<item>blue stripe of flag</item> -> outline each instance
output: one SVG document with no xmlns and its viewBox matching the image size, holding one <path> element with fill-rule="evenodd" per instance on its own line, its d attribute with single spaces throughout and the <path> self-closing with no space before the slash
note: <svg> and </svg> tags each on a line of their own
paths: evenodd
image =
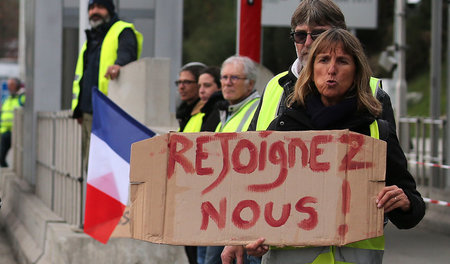
<svg viewBox="0 0 450 264">
<path fill-rule="evenodd" d="M 106 143 L 120 156 L 129 163 L 130 161 L 131 144 L 135 142 L 153 137 L 155 133 L 143 125 L 128 114 L 97 89 L 92 89 L 93 91 L 92 99 L 93 109 L 93 114 L 92 133 L 94 134 Z"/>
</svg>

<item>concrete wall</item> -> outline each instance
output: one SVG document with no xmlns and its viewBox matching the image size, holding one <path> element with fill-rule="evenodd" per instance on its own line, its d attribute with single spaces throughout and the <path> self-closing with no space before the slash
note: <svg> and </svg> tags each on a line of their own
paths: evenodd
<svg viewBox="0 0 450 264">
<path fill-rule="evenodd" d="M 75 227 L 65 223 L 42 203 L 33 193 L 33 189 L 25 181 L 21 180 L 11 171 L 7 169 L 0 169 L 0 195 L 3 201 L 3 205 L 0 211 L 0 227 L 5 229 L 13 248 L 14 253 L 19 263 L 24 264 L 32 263 L 43 264 L 66 263 L 64 264 L 93 263 L 100 264 L 113 263 L 122 264 L 147 263 L 164 264 L 168 263 L 183 264 L 187 263 L 184 247 L 153 244 L 147 242 L 123 238 L 113 238 L 105 245 L 94 240 Z"/>
<path fill-rule="evenodd" d="M 149 127 L 159 133 L 163 133 L 179 128 L 174 113 L 170 111 L 170 85 L 171 81 L 170 76 L 170 65 L 171 61 L 167 58 L 151 58 L 147 57 L 131 63 L 123 67 L 117 81 L 112 81 L 109 83 L 108 96 L 111 99 L 129 114 L 143 124 Z"/>
</svg>

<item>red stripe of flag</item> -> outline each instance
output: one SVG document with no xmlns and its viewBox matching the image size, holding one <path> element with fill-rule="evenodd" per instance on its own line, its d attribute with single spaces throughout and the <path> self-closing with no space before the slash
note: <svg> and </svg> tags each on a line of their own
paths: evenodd
<svg viewBox="0 0 450 264">
<path fill-rule="evenodd" d="M 119 222 L 124 212 L 126 206 L 117 200 L 89 184 L 87 184 L 84 228 L 84 232 L 100 242 L 106 244 L 109 238 Z"/>
</svg>

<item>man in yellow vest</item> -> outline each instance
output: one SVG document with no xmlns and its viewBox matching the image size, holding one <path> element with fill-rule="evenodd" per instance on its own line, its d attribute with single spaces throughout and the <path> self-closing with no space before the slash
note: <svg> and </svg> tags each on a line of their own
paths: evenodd
<svg viewBox="0 0 450 264">
<path fill-rule="evenodd" d="M 91 129 L 92 125 L 92 89 L 98 89 L 106 95 L 108 95 L 108 81 L 116 79 L 119 75 L 121 67 L 139 58 L 141 52 L 143 39 L 142 35 L 135 29 L 133 24 L 120 20 L 115 12 L 115 7 L 112 0 L 89 0 L 88 7 L 88 16 L 91 29 L 86 31 L 86 41 L 82 48 L 78 58 L 73 85 L 73 94 L 72 103 L 73 117 L 77 119 L 78 123 L 82 125 L 82 146 L 83 170 L 87 170 L 87 164 Z"/>
<path fill-rule="evenodd" d="M 216 132 L 238 132 L 247 131 L 249 125 L 258 104 L 260 96 L 258 92 L 255 89 L 255 85 L 257 74 L 257 70 L 255 64 L 250 58 L 242 56 L 232 56 L 224 61 L 221 68 L 221 83 L 223 96 L 227 103 L 227 104 L 219 107 L 220 111 L 220 122 L 216 128 Z"/>
<path fill-rule="evenodd" d="M 19 79 L 15 78 L 10 78 L 7 82 L 7 86 L 9 91 L 9 95 L 2 104 L 1 113 L 0 131 L 1 135 L 0 152 L 0 167 L 8 167 L 6 160 L 7 155 L 11 146 L 11 133 L 13 125 L 14 114 L 14 110 L 23 106 L 25 102 L 25 95 L 21 89 L 21 83 Z"/>
<path fill-rule="evenodd" d="M 313 42 L 321 33 L 330 28 L 334 27 L 346 29 L 346 25 L 344 16 L 339 7 L 331 0 L 303 0 L 299 5 L 294 12 L 291 18 L 291 35 L 297 55 L 296 59 L 289 69 L 289 70 L 279 74 L 272 78 L 267 85 L 249 128 L 250 131 L 259 130 L 266 130 L 272 120 L 286 109 L 286 99 L 291 93 L 301 70 L 308 57 L 309 50 Z M 377 89 L 376 96 L 383 106 L 382 116 L 380 118 L 386 120 L 395 129 L 395 121 L 391 102 L 388 94 L 381 89 L 381 81 L 372 77 L 371 83 L 371 87 Z"/>
<path fill-rule="evenodd" d="M 243 132 L 247 130 L 254 114 L 260 98 L 259 94 L 255 89 L 255 85 L 257 77 L 257 69 L 255 64 L 250 58 L 243 56 L 231 56 L 222 63 L 221 72 L 221 81 L 222 93 L 225 100 L 217 103 L 217 107 L 219 111 L 220 121 L 215 131 L 218 132 Z M 208 254 L 206 263 L 220 263 L 220 255 L 223 247 L 219 246 L 213 246 L 208 248 Z M 249 263 L 258 263 L 260 259 L 250 256 Z M 246 258 L 248 256 L 242 256 Z"/>
</svg>

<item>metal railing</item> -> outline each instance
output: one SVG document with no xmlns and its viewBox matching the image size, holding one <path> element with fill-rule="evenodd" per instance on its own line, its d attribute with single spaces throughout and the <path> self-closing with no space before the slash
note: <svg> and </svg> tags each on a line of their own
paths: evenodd
<svg viewBox="0 0 450 264">
<path fill-rule="evenodd" d="M 71 116 L 72 111 L 63 111 L 59 112 L 39 112 L 37 119 L 37 132 L 36 179 L 36 195 L 54 212 L 70 224 L 78 226 L 82 226 L 83 186 L 84 181 L 81 172 L 81 128 Z"/>
<path fill-rule="evenodd" d="M 445 132 L 445 119 L 434 120 L 429 118 L 411 117 L 399 118 L 399 129 L 406 129 L 406 134 L 408 138 L 402 142 L 408 142 L 407 146 L 402 146 L 409 163 L 409 169 L 415 177 L 417 184 L 426 190 L 425 195 L 429 196 L 436 190 L 445 190 L 447 187 L 447 175 L 449 171 L 446 164 L 449 161 L 445 155 L 444 147 L 446 143 Z M 432 139 L 432 135 L 438 135 L 438 139 Z M 434 142 L 437 142 L 434 147 Z"/>
</svg>

